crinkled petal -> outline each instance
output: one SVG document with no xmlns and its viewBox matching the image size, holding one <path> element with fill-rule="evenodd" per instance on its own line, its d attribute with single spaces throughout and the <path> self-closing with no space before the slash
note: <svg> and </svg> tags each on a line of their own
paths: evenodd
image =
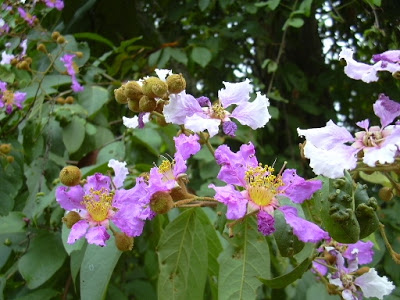
<svg viewBox="0 0 400 300">
<path fill-rule="evenodd" d="M 368 130 L 369 126 L 369 119 L 365 119 L 365 120 L 357 122 L 356 123 L 357 126 L 364 129 L 364 130 Z"/>
<path fill-rule="evenodd" d="M 199 114 L 193 114 L 192 116 L 186 117 L 184 124 L 186 128 L 191 130 L 195 132 L 203 132 L 201 131 L 207 130 L 209 134 L 210 138 L 218 134 L 219 128 L 220 123 L 221 125 L 221 120 L 217 119 L 210 118 L 206 115 L 203 113 Z"/>
<path fill-rule="evenodd" d="M 172 70 L 164 69 L 155 69 L 155 72 L 159 78 L 160 79 L 163 81 L 165 81 L 167 77 L 168 76 L 172 74 Z"/>
<path fill-rule="evenodd" d="M 343 300 L 357 300 L 359 299 L 355 297 L 350 289 L 344 289 L 342 292 L 342 296 Z"/>
<path fill-rule="evenodd" d="M 138 121 L 138 116 L 135 116 L 131 118 L 128 118 L 124 116 L 122 117 L 123 121 L 123 124 L 128 128 L 137 128 L 139 124 Z"/>
<path fill-rule="evenodd" d="M 185 134 L 181 134 L 177 137 L 174 137 L 175 145 L 177 153 L 179 153 L 185 161 L 186 160 L 190 158 L 190 157 L 200 151 L 201 146 L 199 142 L 199 136 L 195 134 L 187 136 Z"/>
<path fill-rule="evenodd" d="M 218 187 L 213 184 L 211 184 L 207 187 L 212 188 L 216 191 L 215 199 L 227 206 L 227 213 L 226 215 L 228 219 L 237 219 L 241 218 L 246 214 L 247 208 L 248 199 L 243 196 L 239 191 L 237 191 L 233 185 L 227 185 L 223 187 Z"/>
<path fill-rule="evenodd" d="M 293 233 L 303 242 L 310 242 L 315 243 L 324 239 L 329 239 L 329 234 L 325 231 L 315 224 L 299 217 L 298 216 L 296 208 L 289 206 L 282 206 L 277 209 L 283 212 L 286 222 L 293 229 Z"/>
<path fill-rule="evenodd" d="M 284 185 L 282 190 L 283 194 L 290 198 L 294 203 L 302 203 L 306 200 L 311 198 L 314 193 L 322 188 L 322 181 L 318 180 L 311 180 L 307 181 L 303 178 L 297 175 L 296 169 L 286 169 L 282 175 L 282 179 L 285 185 Z"/>
<path fill-rule="evenodd" d="M 350 49 L 343 49 L 339 55 L 339 59 L 345 59 L 347 64 L 344 70 L 345 74 L 352 79 L 361 80 L 367 83 L 377 81 L 378 79 L 376 66 L 362 63 L 358 62 L 353 59 L 353 51 Z"/>
<path fill-rule="evenodd" d="M 353 142 L 354 138 L 351 134 L 346 128 L 338 126 L 331 120 L 327 122 L 325 127 L 320 128 L 304 129 L 306 130 L 301 129 L 297 129 L 299 136 L 303 136 L 306 138 L 307 142 L 311 142 L 315 147 L 320 148 L 327 150 L 334 148 L 338 145 L 348 142 Z"/>
<path fill-rule="evenodd" d="M 375 166 L 377 162 L 381 164 L 389 163 L 389 164 L 394 162 L 396 154 L 398 150 L 398 147 L 394 144 L 386 144 L 379 148 L 375 147 L 370 147 L 364 148 L 364 153 L 363 162 L 367 164 L 368 166 L 373 167 Z"/>
<path fill-rule="evenodd" d="M 147 218 L 143 218 L 143 210 L 141 206 L 137 203 L 125 201 L 124 205 L 120 206 L 118 211 L 113 215 L 112 220 L 115 225 L 122 231 L 127 235 L 132 237 L 139 236 L 142 234 L 143 229 L 145 222 L 143 221 Z"/>
<path fill-rule="evenodd" d="M 244 179 L 245 177 L 245 173 L 249 167 L 257 167 L 258 163 L 257 159 L 255 155 L 255 150 L 254 146 L 251 142 L 248 144 L 243 144 L 238 152 L 234 153 L 230 149 L 227 145 L 222 145 L 217 148 L 215 152 L 215 158 L 218 164 L 222 166 L 217 178 L 224 181 L 229 184 L 239 185 L 244 187 L 246 183 Z"/>
<path fill-rule="evenodd" d="M 2 54 L 2 58 L 0 62 L 1 65 L 10 64 L 11 60 L 16 57 L 14 56 L 16 55 L 11 54 L 7 54 L 6 51 L 3 51 Z"/>
<path fill-rule="evenodd" d="M 380 277 L 374 268 L 372 268 L 367 272 L 355 279 L 354 283 L 360 287 L 365 297 L 376 297 L 382 300 L 384 295 L 388 295 L 392 292 L 395 287 L 392 282 L 390 282 L 386 276 Z"/>
<path fill-rule="evenodd" d="M 171 94 L 169 104 L 165 105 L 163 111 L 166 122 L 180 125 L 184 124 L 187 116 L 191 116 L 196 113 L 204 113 L 200 105 L 196 99 L 192 95 L 188 94 L 184 91 L 180 92 L 182 93 L 176 94 Z"/>
<path fill-rule="evenodd" d="M 104 226 L 94 226 L 96 227 L 91 227 L 86 234 L 86 238 L 89 244 L 93 244 L 104 247 L 106 244 L 105 242 L 110 238 L 110 236 Z"/>
<path fill-rule="evenodd" d="M 111 181 L 110 177 L 102 174 L 100 173 L 95 173 L 94 175 L 87 177 L 87 182 L 84 186 L 84 189 L 86 194 L 90 193 L 90 189 L 97 190 L 105 189 L 109 190 L 110 189 Z"/>
<path fill-rule="evenodd" d="M 246 125 L 255 130 L 255 129 L 259 128 L 264 127 L 266 123 L 270 120 L 271 116 L 268 111 L 269 101 L 267 97 L 263 95 L 259 92 L 257 92 L 257 98 L 252 102 L 246 102 L 242 103 L 235 108 L 232 113 L 230 117 L 236 118 L 241 124 Z"/>
<path fill-rule="evenodd" d="M 72 226 L 70 233 L 68 237 L 67 243 L 70 244 L 74 244 L 76 241 L 77 240 L 85 236 L 86 233 L 89 226 L 88 222 L 85 220 L 80 220 Z"/>
<path fill-rule="evenodd" d="M 121 162 L 114 159 L 110 159 L 108 165 L 108 167 L 110 167 L 114 169 L 114 173 L 115 175 L 113 179 L 113 182 L 116 188 L 119 188 L 123 186 L 123 183 L 126 177 L 129 173 L 128 169 L 126 167 L 127 162 Z"/>
<path fill-rule="evenodd" d="M 324 276 L 326 275 L 328 271 L 328 267 L 326 265 L 326 260 L 317 258 L 318 259 L 314 259 L 314 261 L 312 263 L 312 271 L 315 272 L 314 269 L 320 274 Z"/>
<path fill-rule="evenodd" d="M 372 57 L 375 62 L 381 61 L 381 60 L 390 62 L 395 63 L 399 63 L 400 61 L 400 50 L 389 50 L 382 53 L 373 55 L 373 57 Z"/>
<path fill-rule="evenodd" d="M 373 249 L 373 243 L 370 241 L 367 242 L 359 241 L 353 244 L 348 244 L 348 248 L 346 250 L 343 254 L 343 258 L 344 257 L 349 260 L 354 260 L 357 258 L 358 262 L 360 265 L 365 264 L 372 262 L 374 253 Z"/>
<path fill-rule="evenodd" d="M 230 121 L 224 121 L 223 124 L 223 132 L 227 135 L 232 136 L 230 137 L 235 137 L 236 129 L 237 131 L 237 126 L 234 122 Z"/>
<path fill-rule="evenodd" d="M 239 104 L 247 102 L 250 98 L 249 94 L 252 92 L 253 88 L 251 84 L 249 79 L 247 79 L 243 82 L 237 83 L 223 82 L 225 88 L 218 91 L 218 98 L 224 108 L 225 108 L 233 104 Z"/>
<path fill-rule="evenodd" d="M 323 175 L 330 178 L 339 178 L 344 176 L 344 170 L 353 170 L 356 166 L 357 160 L 356 155 L 359 150 L 350 146 L 343 145 L 339 145 L 336 147 L 329 150 L 320 149 L 315 147 L 312 143 L 308 142 L 304 148 L 304 156 L 310 159 L 310 165 L 316 175 Z"/>
<path fill-rule="evenodd" d="M 270 235 L 275 232 L 275 228 L 274 226 L 275 220 L 273 216 L 272 216 L 268 213 L 262 210 L 261 209 L 257 215 L 258 226 L 258 230 L 264 235 L 266 236 Z"/>
<path fill-rule="evenodd" d="M 380 119 L 382 127 L 386 127 L 388 125 L 393 122 L 394 119 L 400 115 L 400 103 L 398 103 L 390 99 L 386 95 L 382 94 L 380 94 L 378 100 L 373 104 L 373 108 L 375 113 Z"/>
<path fill-rule="evenodd" d="M 85 207 L 81 203 L 85 194 L 84 189 L 79 185 L 70 187 L 61 186 L 56 189 L 56 199 L 57 201 L 63 209 L 68 210 L 81 209 L 85 209 Z"/>
</svg>

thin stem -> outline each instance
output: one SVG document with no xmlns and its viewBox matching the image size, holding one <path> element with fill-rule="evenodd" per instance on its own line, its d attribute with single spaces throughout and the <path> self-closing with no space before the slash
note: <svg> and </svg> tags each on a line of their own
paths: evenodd
<svg viewBox="0 0 400 300">
<path fill-rule="evenodd" d="M 180 206 L 181 207 L 183 208 L 196 207 L 213 206 L 217 206 L 218 204 L 219 203 L 205 202 L 200 202 L 198 203 L 188 204 Z"/>
<path fill-rule="evenodd" d="M 206 147 L 207 147 L 211 154 L 215 157 L 215 151 L 213 147 L 209 141 L 209 138 L 205 136 L 203 132 L 201 132 L 199 133 L 201 137 L 205 142 Z"/>
<path fill-rule="evenodd" d="M 379 230 L 387 248 L 396 264 L 400 264 L 400 254 L 396 253 L 393 249 L 390 243 L 387 238 L 384 228 L 385 226 L 381 223 L 379 223 Z"/>
</svg>

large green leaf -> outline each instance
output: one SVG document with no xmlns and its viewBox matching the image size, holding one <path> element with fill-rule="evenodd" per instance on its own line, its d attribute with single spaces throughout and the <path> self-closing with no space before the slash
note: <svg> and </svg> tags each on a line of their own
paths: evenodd
<svg viewBox="0 0 400 300">
<path fill-rule="evenodd" d="M 81 296 L 81 300 L 103 299 L 107 289 L 107 286 L 113 272 L 115 266 L 122 252 L 116 249 L 114 237 L 111 237 L 107 242 L 106 247 L 101 247 L 94 245 L 88 245 L 83 259 L 80 271 Z"/>
<path fill-rule="evenodd" d="M 71 121 L 63 130 L 63 141 L 65 146 L 69 153 L 73 153 L 77 151 L 83 143 L 85 135 L 85 125 L 86 121 L 80 117 L 74 116 Z"/>
<path fill-rule="evenodd" d="M 207 65 L 211 60 L 212 56 L 211 51 L 204 47 L 196 47 L 192 49 L 191 56 L 192 60 L 198 64 L 203 67 L 207 66 Z"/>
<path fill-rule="evenodd" d="M 99 86 L 85 86 L 85 87 L 84 91 L 78 94 L 78 99 L 79 103 L 88 111 L 89 118 L 90 117 L 97 113 L 107 101 L 108 101 L 109 97 L 108 91 L 104 88 Z"/>
<path fill-rule="evenodd" d="M 258 231 L 256 222 L 254 218 L 247 218 L 240 224 L 236 224 L 235 228 L 235 237 L 231 239 L 232 245 L 228 246 L 221 254 L 218 259 L 220 266 L 219 278 L 218 282 L 219 286 L 218 300 L 231 299 L 246 299 L 244 300 L 256 299 L 256 291 L 263 284 L 256 278 L 268 278 L 270 275 L 270 257 L 268 244 L 265 237 Z"/>
<path fill-rule="evenodd" d="M 198 214 L 202 213 L 193 208 L 182 213 L 172 222 L 166 227 L 160 239 L 158 249 L 160 273 L 158 283 L 158 299 L 203 299 L 205 285 L 207 274 L 208 258 L 206 237 L 201 223 L 198 218 Z"/>
<path fill-rule="evenodd" d="M 42 232 L 35 237 L 32 241 L 28 251 L 24 256 L 22 256 L 18 263 L 18 267 L 19 271 L 27 283 L 27 286 L 31 289 L 37 288 L 51 278 L 54 273 L 61 267 L 66 257 L 66 254 L 59 235 L 58 233 Z"/>
</svg>

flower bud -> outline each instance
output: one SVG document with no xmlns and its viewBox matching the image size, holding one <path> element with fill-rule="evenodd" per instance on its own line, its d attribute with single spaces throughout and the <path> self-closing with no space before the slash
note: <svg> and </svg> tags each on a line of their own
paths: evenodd
<svg viewBox="0 0 400 300">
<path fill-rule="evenodd" d="M 37 46 L 37 50 L 43 52 L 43 53 L 47 53 L 47 49 L 45 45 L 42 43 L 41 43 Z"/>
<path fill-rule="evenodd" d="M 4 154 L 7 154 L 11 152 L 12 148 L 11 144 L 1 144 L 0 147 L 0 152 Z"/>
<path fill-rule="evenodd" d="M 67 166 L 63 168 L 60 173 L 59 176 L 61 183 L 67 186 L 74 186 L 79 184 L 81 179 L 82 174 L 79 168 L 75 166 Z"/>
<path fill-rule="evenodd" d="M 29 66 L 32 62 L 32 58 L 28 56 L 24 58 L 24 62 L 25 60 L 28 64 Z"/>
<path fill-rule="evenodd" d="M 169 193 L 169 192 L 161 191 L 152 195 L 150 202 L 150 207 L 155 213 L 160 214 L 164 214 L 174 207 L 173 199 Z"/>
<path fill-rule="evenodd" d="M 143 95 L 143 93 L 142 88 L 138 82 L 134 81 L 129 81 L 124 85 L 125 89 L 124 92 L 126 97 L 132 100 L 140 100 L 140 99 Z"/>
<path fill-rule="evenodd" d="M 149 96 L 143 95 L 139 101 L 139 110 L 142 112 L 151 112 L 156 108 L 157 104 L 157 102 L 152 98 L 147 97 Z"/>
<path fill-rule="evenodd" d="M 18 70 L 19 69 L 24 70 L 29 70 L 29 66 L 28 61 L 27 63 L 24 59 L 24 61 L 18 62 L 16 66 Z"/>
<path fill-rule="evenodd" d="M 167 93 L 168 87 L 166 83 L 160 79 L 156 77 L 150 77 L 143 82 L 142 91 L 143 89 L 143 94 L 147 96 L 153 98 L 157 98 L 155 97 L 161 98 Z"/>
<path fill-rule="evenodd" d="M 168 77 L 166 80 L 167 86 L 168 84 L 168 89 L 169 93 L 172 93 L 177 94 L 185 90 L 186 86 L 186 82 L 182 74 L 173 74 L 169 76 Z"/>
<path fill-rule="evenodd" d="M 209 138 L 209 134 L 207 132 L 203 132 L 200 136 L 199 143 L 202 145 L 206 144 Z"/>
<path fill-rule="evenodd" d="M 7 156 L 6 158 L 8 162 L 9 163 L 13 163 L 14 161 L 14 156 Z"/>
<path fill-rule="evenodd" d="M 136 100 L 129 99 L 128 102 L 128 107 L 131 111 L 136 112 L 140 112 L 139 103 L 139 102 L 140 101 Z"/>
<path fill-rule="evenodd" d="M 6 238 L 4 241 L 4 245 L 7 246 L 11 246 L 12 242 L 9 238 Z"/>
<path fill-rule="evenodd" d="M 66 40 L 65 39 L 61 34 L 56 40 L 56 41 L 58 44 L 62 44 L 65 43 Z"/>
<path fill-rule="evenodd" d="M 57 31 L 54 31 L 51 36 L 51 37 L 53 40 L 57 40 L 57 39 L 60 35 L 61 34 Z"/>
<path fill-rule="evenodd" d="M 66 224 L 67 228 L 71 229 L 74 224 L 81 220 L 80 214 L 74 211 L 70 211 L 67 215 L 62 218 L 62 221 Z"/>
<path fill-rule="evenodd" d="M 114 93 L 116 101 L 121 104 L 126 104 L 128 102 L 128 98 L 126 97 L 124 92 L 125 88 L 123 84 L 120 88 L 116 89 L 114 89 Z"/>
<path fill-rule="evenodd" d="M 355 272 L 355 274 L 359 275 L 359 276 L 364 274 L 368 272 L 369 272 L 370 268 L 366 266 L 365 266 L 363 267 L 362 267 Z"/>
<path fill-rule="evenodd" d="M 115 238 L 115 243 L 117 247 L 120 251 L 129 251 L 133 249 L 134 242 L 134 238 L 132 237 L 127 236 L 125 233 L 119 232 L 117 232 L 114 234 Z"/>
<path fill-rule="evenodd" d="M 66 103 L 66 102 L 64 97 L 57 97 L 56 100 L 57 103 L 63 105 Z"/>
<path fill-rule="evenodd" d="M 400 71 L 397 71 L 393 73 L 392 76 L 396 79 L 400 80 Z"/>
<path fill-rule="evenodd" d="M 14 59 L 11 59 L 10 63 L 12 66 L 16 66 L 18 63 L 19 62 L 17 58 L 12 58 Z"/>
<path fill-rule="evenodd" d="M 165 101 L 159 101 L 158 100 L 157 105 L 155 109 L 155 111 L 161 113 L 159 114 L 163 114 L 164 102 Z"/>
<path fill-rule="evenodd" d="M 171 191 L 170 194 L 173 200 L 174 201 L 178 201 L 180 200 L 192 198 L 194 196 L 189 195 L 185 189 L 180 186 L 176 186 L 178 187 L 174 187 Z"/>
<path fill-rule="evenodd" d="M 77 57 L 78 58 L 82 58 L 84 56 L 83 52 L 79 51 L 75 52 L 75 53 Z"/>
<path fill-rule="evenodd" d="M 389 187 L 382 187 L 379 191 L 379 193 L 378 194 L 380 199 L 386 202 L 390 201 L 393 197 L 393 188 Z"/>
<path fill-rule="evenodd" d="M 73 104 L 74 102 L 74 97 L 70 96 L 69 96 L 65 99 L 65 103 L 69 104 Z"/>
<path fill-rule="evenodd" d="M 159 126 L 164 127 L 168 125 L 168 124 L 165 119 L 164 117 L 157 116 L 156 121 Z"/>
</svg>

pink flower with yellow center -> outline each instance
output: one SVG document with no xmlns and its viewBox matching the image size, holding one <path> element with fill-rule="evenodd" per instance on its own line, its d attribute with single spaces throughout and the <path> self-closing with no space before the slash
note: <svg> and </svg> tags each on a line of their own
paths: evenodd
<svg viewBox="0 0 400 300">
<path fill-rule="evenodd" d="M 0 108 L 5 107 L 8 114 L 11 114 L 14 105 L 15 106 L 22 110 L 22 103 L 25 101 L 26 97 L 26 93 L 22 92 L 11 92 L 13 91 L 7 89 L 7 83 L 0 81 Z"/>
<path fill-rule="evenodd" d="M 308 242 L 315 242 L 329 237 L 328 233 L 319 228 L 318 226 L 308 221 L 298 217 L 298 213 L 296 208 L 291 206 L 281 205 L 277 196 L 282 195 L 287 197 L 295 203 L 301 203 L 308 199 L 310 199 L 313 193 L 322 187 L 322 182 L 318 180 L 307 181 L 297 175 L 296 170 L 290 169 L 285 170 L 282 174 L 274 175 L 274 168 L 269 166 L 263 166 L 259 164 L 255 156 L 255 148 L 250 142 L 248 145 L 242 145 L 239 151 L 235 153 L 230 150 L 228 146 L 222 144 L 215 152 L 215 157 L 218 164 L 222 166 L 217 178 L 227 183 L 226 186 L 218 187 L 213 184 L 208 186 L 216 191 L 215 199 L 227 205 L 227 219 L 238 219 L 243 217 L 247 214 L 257 212 L 258 224 L 259 231 L 266 235 L 270 235 L 275 231 L 274 224 L 274 212 L 277 208 L 282 212 L 288 225 L 292 228 L 294 233 L 301 241 Z"/>
</svg>

